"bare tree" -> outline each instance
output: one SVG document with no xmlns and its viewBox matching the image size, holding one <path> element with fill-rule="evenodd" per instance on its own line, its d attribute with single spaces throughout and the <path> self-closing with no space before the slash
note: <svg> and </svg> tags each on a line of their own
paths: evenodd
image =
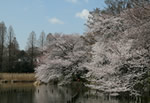
<svg viewBox="0 0 150 103">
<path fill-rule="evenodd" d="M 12 60 L 15 61 L 16 60 L 19 49 L 19 45 L 17 40 L 16 37 L 14 37 L 12 43 Z"/>
<path fill-rule="evenodd" d="M 150 0 L 105 0 L 106 6 L 107 4 L 106 12 L 114 14 L 119 14 L 120 12 L 129 8 L 134 8 L 140 6 L 144 6 L 142 5 L 149 4 L 150 2 Z"/>
<path fill-rule="evenodd" d="M 27 44 L 28 48 L 28 52 L 31 58 L 31 65 L 33 69 L 34 67 L 34 62 L 36 54 L 36 41 L 37 43 L 36 37 L 36 33 L 33 31 L 32 31 L 29 36 Z"/>
<path fill-rule="evenodd" d="M 12 62 L 12 57 L 13 53 L 12 55 L 13 45 L 14 35 L 14 31 L 12 26 L 10 26 L 8 30 L 8 67 L 10 71 L 12 67 L 12 65 L 11 67 L 13 60 Z"/>
<path fill-rule="evenodd" d="M 6 29 L 6 27 L 4 22 L 0 23 L 0 71 L 2 71 L 3 63 L 4 47 L 5 43 Z"/>
<path fill-rule="evenodd" d="M 40 36 L 39 39 L 39 45 L 43 52 L 43 48 L 46 40 L 45 33 L 46 32 L 42 31 Z"/>
</svg>

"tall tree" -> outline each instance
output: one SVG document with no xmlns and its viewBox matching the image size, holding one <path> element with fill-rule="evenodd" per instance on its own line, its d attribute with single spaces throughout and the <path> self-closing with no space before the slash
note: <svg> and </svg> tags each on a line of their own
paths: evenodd
<svg viewBox="0 0 150 103">
<path fill-rule="evenodd" d="M 0 71 L 2 71 L 3 66 L 3 62 L 4 48 L 5 43 L 6 31 L 6 27 L 4 22 L 1 22 L 0 25 Z"/>
<path fill-rule="evenodd" d="M 17 40 L 16 37 L 14 37 L 12 43 L 12 59 L 13 61 L 17 61 L 17 57 L 19 50 L 19 45 Z"/>
<path fill-rule="evenodd" d="M 34 63 L 36 55 L 37 48 L 36 47 L 36 41 L 37 43 L 36 37 L 36 33 L 33 31 L 32 31 L 29 36 L 27 44 L 28 48 L 28 54 L 30 55 L 31 59 L 31 65 L 33 69 L 34 67 Z"/>
<path fill-rule="evenodd" d="M 14 37 L 11 45 L 12 47 L 11 46 L 12 51 L 11 49 L 11 56 L 12 54 L 11 58 L 12 68 L 9 69 L 11 69 L 10 72 L 19 72 L 17 70 L 21 69 L 22 68 L 18 68 L 17 65 L 19 61 L 18 62 L 19 58 L 18 56 L 19 54 L 19 45 L 17 41 L 16 37 Z"/>
<path fill-rule="evenodd" d="M 42 31 L 39 38 L 39 46 L 42 50 L 43 52 L 43 48 L 46 40 L 45 33 L 46 32 Z"/>
<path fill-rule="evenodd" d="M 13 52 L 13 47 L 14 35 L 14 31 L 12 26 L 10 26 L 8 30 L 8 69 L 11 70 L 12 68 L 12 61 L 13 63 L 12 58 L 13 53 L 12 50 Z"/>
</svg>

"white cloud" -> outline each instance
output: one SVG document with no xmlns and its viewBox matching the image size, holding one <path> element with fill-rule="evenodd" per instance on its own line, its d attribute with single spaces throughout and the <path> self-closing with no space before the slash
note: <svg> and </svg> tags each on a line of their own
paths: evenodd
<svg viewBox="0 0 150 103">
<path fill-rule="evenodd" d="M 53 24 L 64 24 L 64 22 L 56 18 L 51 18 L 47 20 L 49 21 L 49 22 Z"/>
<path fill-rule="evenodd" d="M 89 16 L 90 15 L 88 10 L 86 9 L 84 9 L 80 12 L 76 13 L 76 17 L 87 20 Z"/>
</svg>

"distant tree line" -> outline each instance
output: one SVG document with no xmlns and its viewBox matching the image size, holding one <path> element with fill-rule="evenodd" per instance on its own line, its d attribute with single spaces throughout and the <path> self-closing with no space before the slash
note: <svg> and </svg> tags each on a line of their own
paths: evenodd
<svg viewBox="0 0 150 103">
<path fill-rule="evenodd" d="M 18 73 L 30 73 L 34 72 L 34 68 L 36 67 L 36 57 L 43 53 L 42 52 L 42 51 L 46 42 L 46 36 L 44 32 L 45 31 L 42 31 L 38 41 L 36 38 L 36 34 L 33 30 L 30 34 L 27 42 L 27 46 L 25 50 L 21 50 L 19 49 L 19 45 L 16 38 L 14 31 L 12 26 L 9 26 L 9 28 L 6 27 L 4 22 L 0 22 L 0 72 Z"/>
</svg>

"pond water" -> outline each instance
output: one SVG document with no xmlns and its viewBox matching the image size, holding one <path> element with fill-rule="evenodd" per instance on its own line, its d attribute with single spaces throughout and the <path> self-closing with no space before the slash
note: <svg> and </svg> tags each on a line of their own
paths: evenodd
<svg viewBox="0 0 150 103">
<path fill-rule="evenodd" d="M 38 87 L 33 86 L 33 84 L 27 83 L 25 84 L 0 84 L 0 103 L 150 103 L 150 98 L 147 94 L 147 96 L 139 97 L 122 96 L 116 96 L 118 97 L 111 96 L 107 94 L 96 92 L 98 91 L 88 89 L 84 87 L 81 85 L 76 84 L 69 86 L 64 87 L 60 86 L 52 85 L 42 85 Z"/>
</svg>

